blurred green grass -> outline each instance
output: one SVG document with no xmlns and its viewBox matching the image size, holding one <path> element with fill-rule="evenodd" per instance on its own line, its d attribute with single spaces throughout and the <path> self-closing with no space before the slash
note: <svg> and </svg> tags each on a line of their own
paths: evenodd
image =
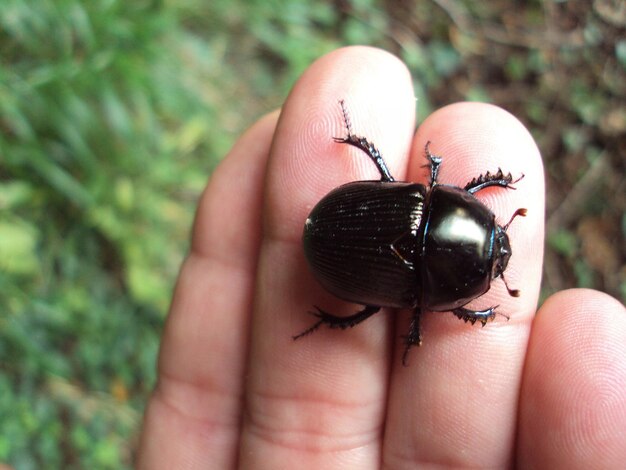
<svg viewBox="0 0 626 470">
<path fill-rule="evenodd" d="M 550 196 L 548 200 L 548 244 L 545 293 L 573 285 L 594 286 L 626 299 L 624 256 L 624 162 L 626 41 L 612 12 L 557 2 L 528 2 L 511 14 L 512 2 L 382 1 L 237 1 L 5 0 L 0 5 L 0 418 L 0 460 L 19 468 L 130 468 L 142 411 L 155 379 L 154 367 L 159 337 L 178 267 L 186 251 L 194 206 L 209 174 L 236 138 L 256 117 L 279 106 L 299 74 L 317 57 L 344 44 L 372 44 L 396 53 L 413 72 L 420 117 L 447 103 L 465 98 L 495 102 L 517 114 L 533 132 L 544 152 Z"/>
</svg>

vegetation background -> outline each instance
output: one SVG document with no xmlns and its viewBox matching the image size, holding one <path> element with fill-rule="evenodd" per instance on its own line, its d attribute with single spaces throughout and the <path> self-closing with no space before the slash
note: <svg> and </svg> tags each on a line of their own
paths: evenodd
<svg viewBox="0 0 626 470">
<path fill-rule="evenodd" d="M 161 332 L 177 270 L 186 251 L 195 204 L 209 174 L 239 134 L 259 116 L 279 106 L 297 77 L 318 56 L 345 44 L 371 44 L 401 56 L 413 73 L 421 118 L 437 107 L 459 100 L 491 101 L 513 112 L 532 130 L 545 158 L 548 193 L 546 262 L 543 295 L 571 286 L 594 287 L 626 300 L 626 183 L 624 178 L 626 146 L 626 5 L 620 0 L 572 1 L 337 0 L 333 1 L 273 0 L 1 0 L 0 5 L 0 460 L 18 469 L 131 468 L 142 411 L 155 380 L 154 366 Z"/>
</svg>

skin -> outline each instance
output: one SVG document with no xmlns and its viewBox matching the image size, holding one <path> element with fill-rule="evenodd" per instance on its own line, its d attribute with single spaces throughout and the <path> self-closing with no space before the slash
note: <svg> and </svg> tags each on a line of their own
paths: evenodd
<svg viewBox="0 0 626 470">
<path fill-rule="evenodd" d="M 626 311 L 618 301 L 600 292 L 580 289 L 564 291 L 549 298 L 537 313 L 543 250 L 544 182 L 541 158 L 532 137 L 518 120 L 498 107 L 477 103 L 459 103 L 442 108 L 423 120 L 415 134 L 415 101 L 409 72 L 397 58 L 377 49 L 352 47 L 336 50 L 313 63 L 296 84 L 281 111 L 264 117 L 243 135 L 212 176 L 198 206 L 190 253 L 183 265 L 164 332 L 158 366 L 159 380 L 145 414 L 138 456 L 138 469 L 417 468 L 621 468 L 626 460 Z M 449 313 L 425 313 L 422 317 L 423 346 L 411 349 L 408 368 L 401 365 L 402 337 L 408 330 L 409 312 L 384 310 L 348 332 L 324 328 L 295 342 L 291 338 L 315 321 L 307 313 L 314 304 L 336 314 L 352 314 L 359 306 L 343 303 L 323 290 L 309 272 L 301 247 L 302 226 L 312 206 L 334 187 L 349 181 L 380 178 L 373 164 L 358 150 L 333 142 L 331 137 L 345 135 L 338 99 L 345 98 L 356 134 L 367 136 L 381 150 L 393 175 L 399 180 L 427 182 L 423 145 L 430 139 L 432 152 L 444 157 L 438 181 L 461 186 L 477 175 L 501 167 L 515 175 L 526 174 L 515 191 L 489 187 L 477 195 L 504 224 L 517 207 L 527 207 L 529 216 L 517 219 L 509 229 L 513 254 L 506 273 L 509 286 L 522 290 L 519 299 L 508 296 L 501 280 L 495 280 L 489 292 L 469 305 L 476 308 L 497 305 L 511 320 L 499 316 L 484 328 L 463 323 Z"/>
</svg>

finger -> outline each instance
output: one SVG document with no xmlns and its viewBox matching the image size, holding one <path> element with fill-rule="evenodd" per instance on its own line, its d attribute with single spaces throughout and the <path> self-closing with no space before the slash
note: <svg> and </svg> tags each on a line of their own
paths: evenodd
<svg viewBox="0 0 626 470">
<path fill-rule="evenodd" d="M 158 371 L 158 383 L 146 411 L 139 453 L 139 468 L 232 468 L 236 465 L 241 416 L 244 367 L 247 353 L 249 313 L 251 309 L 261 224 L 261 192 L 265 166 L 277 118 L 276 112 L 262 119 L 244 134 L 214 173 L 201 199 L 196 216 L 191 251 L 181 270 L 162 340 Z"/>
<path fill-rule="evenodd" d="M 539 311 L 534 323 L 526 361 L 519 413 L 518 467 L 525 468 L 623 468 L 626 456 L 626 310 L 619 302 L 605 294 L 593 290 L 575 289 L 561 292 L 549 298 Z"/>
<path fill-rule="evenodd" d="M 241 464 L 242 468 L 336 468 L 349 462 L 352 468 L 366 468 L 366 463 L 377 467 L 380 457 L 380 439 L 384 415 L 389 347 L 387 317 L 378 315 L 351 331 L 321 329 L 314 334 L 294 342 L 291 337 L 311 325 L 312 318 L 306 314 L 315 303 L 334 313 L 353 313 L 359 307 L 339 301 L 326 293 L 312 277 L 304 259 L 301 240 L 304 222 L 312 206 L 330 190 L 341 184 L 358 179 L 380 179 L 375 167 L 362 151 L 332 141 L 332 136 L 345 136 L 346 131 L 338 101 L 345 98 L 356 134 L 370 137 L 384 153 L 392 173 L 402 175 L 413 134 L 415 104 L 409 74 L 402 63 L 389 54 L 370 48 L 352 47 L 338 50 L 318 60 L 301 77 L 284 106 L 273 145 L 265 191 L 265 229 L 260 259 L 248 379 L 247 409 L 242 439 Z"/>
<path fill-rule="evenodd" d="M 424 145 L 431 140 L 430 151 L 443 157 L 438 182 L 462 186 L 485 171 L 494 173 L 499 167 L 517 177 L 525 173 L 525 178 L 515 184 L 516 190 L 489 188 L 476 193 L 476 197 L 495 213 L 497 222 L 503 226 L 519 207 L 528 208 L 528 217 L 515 220 L 508 232 L 513 253 L 505 274 L 510 285 L 521 290 L 521 298 L 510 298 L 501 279 L 494 280 L 488 293 L 471 302 L 468 307 L 478 309 L 499 305 L 498 311 L 510 315 L 510 322 L 500 317 L 483 328 L 464 323 L 449 313 L 427 311 L 421 315 L 423 346 L 410 351 L 408 367 L 401 367 L 402 343 L 397 345 L 390 394 L 388 426 L 385 438 L 384 461 L 391 468 L 419 465 L 486 468 L 507 467 L 513 456 L 518 393 L 530 324 L 538 299 L 542 261 L 544 202 L 543 170 L 538 150 L 531 136 L 519 121 L 499 107 L 477 103 L 460 103 L 443 108 L 426 119 L 417 131 L 409 172 L 410 179 L 426 179 Z M 398 334 L 405 334 L 408 328 L 406 321 L 401 321 Z"/>
</svg>

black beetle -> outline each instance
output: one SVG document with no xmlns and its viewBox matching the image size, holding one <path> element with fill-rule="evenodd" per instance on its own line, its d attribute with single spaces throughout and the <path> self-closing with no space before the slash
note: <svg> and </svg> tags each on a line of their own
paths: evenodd
<svg viewBox="0 0 626 470">
<path fill-rule="evenodd" d="M 351 145 L 363 150 L 375 164 L 381 175 L 381 180 L 351 182 L 334 189 L 314 207 L 305 223 L 303 241 L 306 258 L 314 275 L 327 290 L 343 300 L 364 305 L 363 309 L 350 316 L 335 316 L 317 307 L 313 314 L 320 320 L 294 338 L 299 338 L 312 332 L 323 324 L 342 329 L 355 326 L 379 311 L 381 307 L 408 308 L 414 309 L 409 331 L 405 339 L 404 365 L 411 346 L 421 344 L 419 321 L 422 310 L 451 311 L 459 318 L 473 324 L 478 321 L 484 325 L 495 317 L 497 307 L 476 311 L 462 307 L 489 290 L 492 279 L 503 276 L 511 254 L 507 229 L 515 216 L 526 216 L 526 209 L 518 209 L 505 226 L 498 225 L 492 212 L 473 195 L 479 191 L 490 186 L 509 188 L 524 176 L 514 181 L 511 174 L 504 175 L 500 168 L 494 175 L 488 172 L 473 179 L 462 188 L 438 183 L 437 177 L 442 158 L 430 153 L 428 142 L 425 149 L 430 169 L 430 182 L 428 186 L 409 182 L 396 182 L 390 173 L 378 149 L 365 138 L 354 135 L 344 103 L 340 101 L 347 132 L 345 138 L 333 138 L 337 142 Z M 519 296 L 519 291 L 506 288 L 513 297 Z"/>
</svg>

